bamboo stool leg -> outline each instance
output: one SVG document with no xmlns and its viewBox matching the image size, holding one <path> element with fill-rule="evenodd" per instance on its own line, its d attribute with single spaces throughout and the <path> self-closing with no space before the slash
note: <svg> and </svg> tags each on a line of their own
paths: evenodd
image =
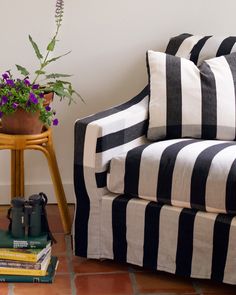
<svg viewBox="0 0 236 295">
<path fill-rule="evenodd" d="M 16 150 L 11 150 L 11 198 L 12 198 L 16 197 L 17 193 L 16 195 Z"/>
<path fill-rule="evenodd" d="M 69 234 L 71 231 L 71 221 L 69 213 L 69 211 L 66 199 L 64 189 L 62 183 L 56 158 L 53 146 L 51 141 L 51 143 L 47 145 L 46 149 L 49 152 L 44 154 L 47 155 L 48 164 L 53 184 L 55 193 L 57 198 L 58 206 L 65 234 Z"/>
<path fill-rule="evenodd" d="M 20 197 L 18 196 L 24 197 L 24 151 L 22 150 L 11 150 L 11 197 L 13 198 L 17 196 Z"/>
<path fill-rule="evenodd" d="M 24 150 L 19 150 L 19 196 L 24 197 Z"/>
</svg>

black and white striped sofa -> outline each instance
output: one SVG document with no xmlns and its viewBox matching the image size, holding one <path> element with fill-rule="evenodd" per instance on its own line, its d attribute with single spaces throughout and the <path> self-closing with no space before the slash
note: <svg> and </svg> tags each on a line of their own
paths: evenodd
<svg viewBox="0 0 236 295">
<path fill-rule="evenodd" d="M 236 285 L 236 142 L 182 138 L 159 141 L 153 143 L 147 140 L 149 91 L 148 85 L 134 98 L 123 104 L 77 121 L 75 125 L 74 182 L 77 201 L 73 231 L 74 255 L 97 259 L 106 258 L 122 262 L 127 262 L 154 270 L 159 270 L 190 277 L 211 279 Z M 167 53 L 191 59 L 197 64 L 201 59 L 229 53 L 236 50 L 236 37 L 222 38 L 206 36 L 193 36 L 189 34 L 183 34 L 170 40 L 167 49 Z M 150 154 L 154 155 L 152 160 Z"/>
</svg>

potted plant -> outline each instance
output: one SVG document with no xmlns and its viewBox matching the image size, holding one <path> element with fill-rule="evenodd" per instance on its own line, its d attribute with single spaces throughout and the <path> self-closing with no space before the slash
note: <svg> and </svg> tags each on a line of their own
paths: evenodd
<svg viewBox="0 0 236 295">
<path fill-rule="evenodd" d="M 64 0 L 56 0 L 56 9 L 55 13 L 56 31 L 46 48 L 46 52 L 43 56 L 37 44 L 29 34 L 29 40 L 34 50 L 36 56 L 39 62 L 39 67 L 32 74 L 24 67 L 17 64 L 16 67 L 22 76 L 22 78 L 14 78 L 10 70 L 3 73 L 0 79 L 0 116 L 2 123 L 2 131 L 6 133 L 15 134 L 33 134 L 40 133 L 43 125 L 50 126 L 51 124 L 56 125 L 58 124 L 58 120 L 55 116 L 56 112 L 49 105 L 54 93 L 61 99 L 67 98 L 69 104 L 74 101 L 73 96 L 76 95 L 83 101 L 79 93 L 74 90 L 71 83 L 66 79 L 72 75 L 57 73 L 47 73 L 46 69 L 48 65 L 56 61 L 66 55 L 70 53 L 70 51 L 62 55 L 54 57 L 50 57 L 51 53 L 53 52 L 58 41 L 57 39 L 62 22 L 64 10 Z"/>
</svg>

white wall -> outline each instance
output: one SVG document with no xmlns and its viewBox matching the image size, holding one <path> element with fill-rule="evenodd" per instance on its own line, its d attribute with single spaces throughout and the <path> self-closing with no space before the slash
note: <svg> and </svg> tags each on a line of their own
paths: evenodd
<svg viewBox="0 0 236 295">
<path fill-rule="evenodd" d="M 147 82 L 147 78 L 145 62 L 145 53 L 147 49 L 163 50 L 169 37 L 184 32 L 205 34 L 236 35 L 235 24 L 235 16 L 236 4 L 235 0 L 187 0 L 84 0 L 65 0 L 65 12 L 57 49 L 57 55 L 69 50 L 73 50 L 71 54 L 52 66 L 51 71 L 72 73 L 74 85 L 86 101 L 85 105 L 80 102 L 69 107 L 64 103 L 55 103 L 60 121 L 60 126 L 54 129 L 54 140 L 60 169 L 68 200 L 73 202 L 73 128 L 75 119 L 82 117 L 119 103 L 133 96 L 143 88 Z M 47 44 L 55 29 L 54 18 L 54 8 L 55 0 L 0 0 L 0 23 L 1 33 L 0 72 L 14 67 L 15 63 L 23 65 L 30 69 L 35 69 L 36 59 L 28 41 L 28 34 L 32 35 L 42 48 Z M 26 152 L 26 182 L 27 194 L 41 190 L 52 193 L 51 183 L 46 162 L 37 152 Z M 0 151 L 0 202 L 9 202 L 10 172 L 10 161 L 8 152 Z"/>
</svg>

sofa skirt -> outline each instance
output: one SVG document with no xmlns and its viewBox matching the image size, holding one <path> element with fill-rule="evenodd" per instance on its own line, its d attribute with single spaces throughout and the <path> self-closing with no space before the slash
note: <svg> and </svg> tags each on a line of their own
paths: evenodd
<svg viewBox="0 0 236 295">
<path fill-rule="evenodd" d="M 113 194 L 102 196 L 101 209 L 100 238 L 100 254 L 101 258 L 105 258 L 112 259 L 118 262 L 135 264 L 153 270 L 159 270 L 187 277 L 210 279 L 221 282 L 232 284 L 236 284 L 236 218 L 232 215 L 207 213 L 191 209 L 185 209 L 134 198 L 123 195 L 118 196 Z"/>
</svg>

